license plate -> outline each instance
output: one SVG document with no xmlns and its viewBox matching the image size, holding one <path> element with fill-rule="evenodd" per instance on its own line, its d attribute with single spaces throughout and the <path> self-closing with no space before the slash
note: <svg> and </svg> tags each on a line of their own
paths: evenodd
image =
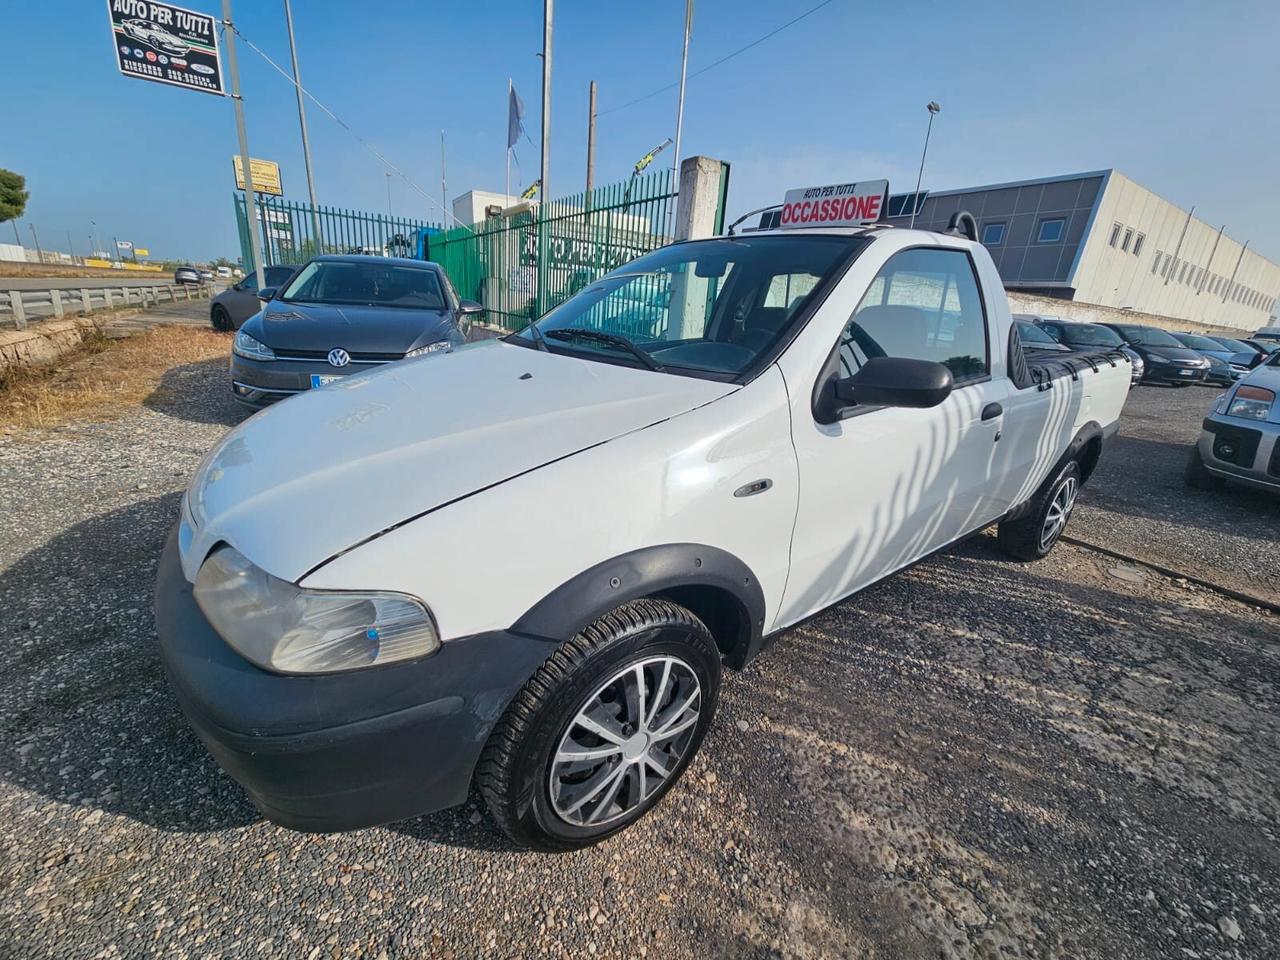
<svg viewBox="0 0 1280 960">
<path fill-rule="evenodd" d="M 329 383 L 342 379 L 341 376 L 333 375 L 322 375 L 312 374 L 310 377 L 310 385 L 312 389 L 321 387 Z"/>
<path fill-rule="evenodd" d="M 1191 370 L 1181 370 L 1179 372 L 1181 376 L 1195 376 L 1195 371 Z M 317 378 L 313 376 L 313 386 L 314 382 Z M 328 379 L 334 379 L 333 377 Z"/>
</svg>

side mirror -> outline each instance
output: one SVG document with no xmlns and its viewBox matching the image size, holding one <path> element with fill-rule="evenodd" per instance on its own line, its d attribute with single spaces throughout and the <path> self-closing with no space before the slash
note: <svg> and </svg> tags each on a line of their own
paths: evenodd
<svg viewBox="0 0 1280 960">
<path fill-rule="evenodd" d="M 1235 353 L 1230 358 L 1229 363 L 1233 366 L 1240 366 L 1251 370 L 1265 360 L 1265 356 L 1254 351 Z"/>
<path fill-rule="evenodd" d="M 896 357 L 871 358 L 854 376 L 834 380 L 831 390 L 822 422 L 833 422 L 844 417 L 854 406 L 893 406 L 915 408 L 931 408 L 943 402 L 953 389 L 953 377 L 949 368 L 938 362 Z"/>
<path fill-rule="evenodd" d="M 457 311 L 460 315 L 473 315 L 485 312 L 483 305 L 473 300 L 460 300 Z"/>
<path fill-rule="evenodd" d="M 257 291 L 256 295 L 259 300 L 266 301 L 272 300 L 278 291 L 278 287 L 267 287 Z"/>
</svg>

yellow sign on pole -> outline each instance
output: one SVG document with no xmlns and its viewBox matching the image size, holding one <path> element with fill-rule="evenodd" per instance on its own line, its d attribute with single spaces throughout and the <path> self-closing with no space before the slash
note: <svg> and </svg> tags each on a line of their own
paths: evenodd
<svg viewBox="0 0 1280 960">
<path fill-rule="evenodd" d="M 149 256 L 149 248 L 136 248 L 135 246 L 134 252 L 136 256 L 147 257 Z"/>
<path fill-rule="evenodd" d="M 255 193 L 270 194 L 276 196 L 283 196 L 279 165 L 273 161 L 250 158 L 250 163 Z M 232 157 L 237 189 L 245 190 L 243 171 L 239 155 Z"/>
</svg>

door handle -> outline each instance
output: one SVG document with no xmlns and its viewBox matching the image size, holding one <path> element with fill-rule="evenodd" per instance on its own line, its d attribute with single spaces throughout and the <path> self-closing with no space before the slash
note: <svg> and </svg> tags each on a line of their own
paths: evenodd
<svg viewBox="0 0 1280 960">
<path fill-rule="evenodd" d="M 996 402 L 992 402 L 985 405 L 981 412 L 981 420 L 985 422 L 1000 417 L 1003 413 L 1003 409 L 1000 403 Z"/>
</svg>

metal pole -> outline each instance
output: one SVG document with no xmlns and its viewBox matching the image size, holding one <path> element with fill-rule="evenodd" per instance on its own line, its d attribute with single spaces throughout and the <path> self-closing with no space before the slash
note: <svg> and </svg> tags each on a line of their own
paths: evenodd
<svg viewBox="0 0 1280 960">
<path fill-rule="evenodd" d="M 44 263 L 43 253 L 38 239 L 38 235 L 34 224 L 29 222 L 29 227 L 32 233 L 38 255 L 38 262 L 42 264 Z"/>
<path fill-rule="evenodd" d="M 587 147 L 586 187 L 586 206 L 590 208 L 594 179 L 595 141 L 597 102 L 597 81 L 591 80 L 589 88 L 589 113 Z"/>
<path fill-rule="evenodd" d="M 510 205 L 510 175 L 511 147 L 509 142 L 510 138 L 510 114 L 513 89 L 513 82 L 510 77 L 508 80 L 508 96 L 507 100 L 508 122 L 508 130 L 507 135 L 508 143 L 506 151 L 506 183 L 503 206 L 505 208 Z"/>
<path fill-rule="evenodd" d="M 539 201 L 545 201 L 549 196 L 549 176 L 551 89 L 554 0 L 544 0 L 544 18 L 542 100 L 541 135 L 540 192 Z"/>
<path fill-rule="evenodd" d="M 441 178 L 442 200 L 442 209 L 449 210 L 447 198 L 446 172 L 445 161 L 445 132 L 442 128 L 441 133 Z"/>
<path fill-rule="evenodd" d="M 913 229 L 916 211 L 919 206 L 919 196 L 925 162 L 931 132 L 932 118 L 941 110 L 935 102 L 931 101 L 927 106 L 929 118 L 919 171 L 915 192 L 911 199 L 912 209 L 909 227 Z"/>
<path fill-rule="evenodd" d="M 693 0 L 686 0 L 685 19 L 679 88 L 677 116 L 674 145 L 673 168 L 673 181 L 678 182 L 681 157 L 681 143 L 687 71 L 687 61 L 693 13 Z"/>
<path fill-rule="evenodd" d="M 1217 235 L 1209 257 L 1203 270 L 1197 290 L 1197 297 L 1203 292 L 1212 263 L 1225 228 L 1225 223 L 1220 229 Z"/>
<path fill-rule="evenodd" d="M 68 251 L 71 256 L 73 261 L 75 260 L 74 248 L 71 231 L 68 228 L 67 232 L 68 244 Z"/>
<path fill-rule="evenodd" d="M 388 210 L 388 218 L 392 218 L 391 179 L 392 174 L 388 171 L 385 175 L 386 179 Z"/>
<path fill-rule="evenodd" d="M 112 262 L 120 259 L 118 238 L 113 237 L 113 250 L 110 258 Z"/>
<path fill-rule="evenodd" d="M 1189 211 L 1173 255 L 1170 268 L 1165 277 L 1163 286 L 1167 286 L 1174 272 L 1185 236 L 1194 212 L 1195 206 L 1193 205 Z"/>
<path fill-rule="evenodd" d="M 295 89 L 309 198 L 312 211 L 312 223 L 316 248 L 315 253 L 321 253 L 321 227 L 313 178 L 312 161 L 304 105 L 304 94 L 300 79 L 290 0 L 284 0 L 284 5 Z"/>
<path fill-rule="evenodd" d="M 1250 241 L 1246 241 L 1242 247 L 1234 269 L 1223 296 L 1223 303 L 1226 302 L 1233 286 L 1241 263 Z"/>
<path fill-rule="evenodd" d="M 11 222 L 15 235 L 15 241 L 19 248 L 23 246 L 17 224 L 16 218 L 11 221 Z"/>
<path fill-rule="evenodd" d="M 101 251 L 101 244 L 97 234 L 97 228 L 96 221 L 91 220 L 91 234 L 90 238 L 92 247 L 95 248 L 90 252 L 96 253 Z"/>
<path fill-rule="evenodd" d="M 253 183 L 240 83 L 235 42 L 235 29 L 232 17 L 231 0 L 222 0 L 224 33 L 226 44 L 228 68 L 232 88 L 231 95 L 234 104 L 239 150 L 245 186 L 246 209 L 253 267 L 255 276 L 254 290 L 264 289 L 265 275 L 263 267 L 261 238 L 259 234 L 257 198 Z"/>
</svg>

